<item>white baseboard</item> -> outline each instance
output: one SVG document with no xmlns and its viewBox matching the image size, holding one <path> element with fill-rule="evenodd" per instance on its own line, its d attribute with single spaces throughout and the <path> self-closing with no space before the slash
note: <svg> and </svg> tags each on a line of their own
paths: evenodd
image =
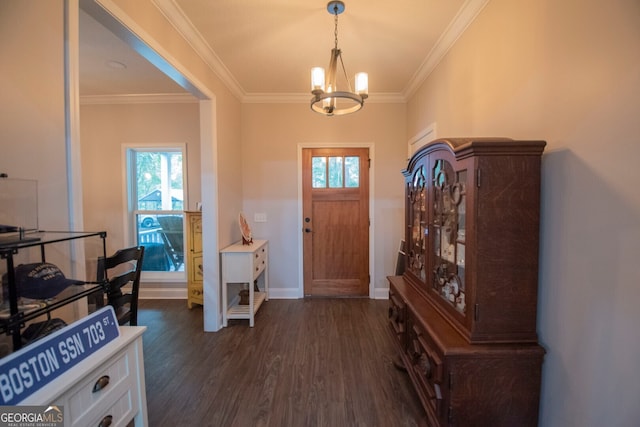
<svg viewBox="0 0 640 427">
<path fill-rule="evenodd" d="M 299 296 L 298 289 L 286 288 L 269 288 L 269 299 L 298 299 L 303 298 Z M 389 288 L 375 288 L 373 298 L 376 299 L 389 299 Z"/>
<path fill-rule="evenodd" d="M 139 299 L 187 299 L 187 289 L 183 288 L 140 288 L 139 293 Z"/>
<path fill-rule="evenodd" d="M 375 288 L 374 291 L 374 299 L 389 299 L 389 288 Z"/>
<path fill-rule="evenodd" d="M 300 299 L 300 296 L 298 294 L 298 289 L 290 288 L 275 288 L 269 287 L 269 299 Z"/>
<path fill-rule="evenodd" d="M 139 299 L 187 299 L 187 290 L 183 288 L 165 288 L 160 287 L 156 288 L 140 288 Z M 300 299 L 298 293 L 298 289 L 288 288 L 269 288 L 269 299 Z M 389 288 L 375 288 L 373 298 L 376 299 L 389 299 Z"/>
</svg>

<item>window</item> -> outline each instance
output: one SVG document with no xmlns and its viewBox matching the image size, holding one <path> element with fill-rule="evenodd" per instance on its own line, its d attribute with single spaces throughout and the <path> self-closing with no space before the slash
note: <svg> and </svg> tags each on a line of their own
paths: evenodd
<svg viewBox="0 0 640 427">
<path fill-rule="evenodd" d="M 185 175 L 186 167 L 185 147 L 145 148 L 128 148 L 127 153 L 128 172 L 129 226 L 132 245 L 137 244 L 145 247 L 143 262 L 143 274 L 148 278 L 163 280 L 182 280 L 184 276 L 184 219 L 183 210 L 187 203 L 185 199 L 186 189 Z"/>
</svg>

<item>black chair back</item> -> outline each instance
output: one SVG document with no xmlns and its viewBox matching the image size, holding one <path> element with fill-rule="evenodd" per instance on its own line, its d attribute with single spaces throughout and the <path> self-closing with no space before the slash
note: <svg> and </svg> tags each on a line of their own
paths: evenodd
<svg viewBox="0 0 640 427">
<path fill-rule="evenodd" d="M 113 255 L 106 258 L 102 257 L 98 258 L 97 275 L 98 281 L 107 281 L 106 290 L 107 302 L 114 308 L 119 325 L 128 324 L 135 327 L 137 323 L 138 300 L 140 281 L 144 251 L 144 246 L 138 246 L 119 250 Z M 127 285 L 131 285 L 130 289 L 122 289 Z"/>
</svg>

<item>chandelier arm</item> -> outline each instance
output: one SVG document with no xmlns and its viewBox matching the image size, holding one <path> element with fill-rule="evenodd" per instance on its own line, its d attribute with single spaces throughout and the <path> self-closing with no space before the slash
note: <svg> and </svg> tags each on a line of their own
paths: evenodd
<svg viewBox="0 0 640 427">
<path fill-rule="evenodd" d="M 348 86 L 349 92 L 353 92 L 348 75 L 347 74 L 344 64 L 342 56 L 340 54 L 340 61 L 342 68 L 344 76 Z"/>
</svg>

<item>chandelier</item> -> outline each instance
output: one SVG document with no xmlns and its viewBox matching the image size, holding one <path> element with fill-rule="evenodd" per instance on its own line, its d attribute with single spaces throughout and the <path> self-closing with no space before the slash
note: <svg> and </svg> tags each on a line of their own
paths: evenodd
<svg viewBox="0 0 640 427">
<path fill-rule="evenodd" d="M 338 115 L 343 115 L 355 112 L 361 109 L 368 94 L 368 73 L 360 72 L 355 75 L 355 92 L 353 91 L 346 72 L 338 44 L 338 15 L 345 11 L 345 4 L 341 1 L 332 1 L 327 4 L 327 11 L 335 16 L 335 45 L 332 49 L 327 77 L 325 82 L 325 70 L 319 66 L 311 69 L 311 92 L 314 96 L 311 100 L 311 109 L 321 114 L 329 116 Z M 338 62 L 339 62 L 348 85 L 348 91 L 338 91 L 336 83 Z"/>
</svg>

